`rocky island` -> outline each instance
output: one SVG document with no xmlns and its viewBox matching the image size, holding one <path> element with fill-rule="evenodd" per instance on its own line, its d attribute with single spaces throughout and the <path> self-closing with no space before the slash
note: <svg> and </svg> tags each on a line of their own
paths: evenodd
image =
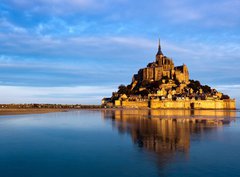
<svg viewBox="0 0 240 177">
<path fill-rule="evenodd" d="M 131 84 L 127 85 L 120 85 L 117 92 L 113 92 L 111 98 L 102 98 L 102 105 L 106 107 L 140 108 L 149 108 L 172 109 L 236 109 L 235 99 L 230 99 L 229 95 L 226 95 L 207 85 L 203 85 L 198 81 L 189 79 L 188 67 L 184 64 L 180 66 L 175 66 L 173 60 L 169 58 L 164 55 L 161 49 L 160 40 L 159 41 L 158 50 L 156 56 L 155 61 L 148 64 L 146 68 L 139 69 L 138 73 L 133 75 Z"/>
</svg>

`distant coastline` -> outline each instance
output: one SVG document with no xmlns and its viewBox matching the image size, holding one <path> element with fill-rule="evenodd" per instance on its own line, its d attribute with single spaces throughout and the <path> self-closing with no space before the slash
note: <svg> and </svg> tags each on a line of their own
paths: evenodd
<svg viewBox="0 0 240 177">
<path fill-rule="evenodd" d="M 131 107 L 108 107 L 100 105 L 81 105 L 77 104 L 75 105 L 55 104 L 0 104 L 0 116 L 6 115 L 10 115 L 29 114 L 39 114 L 55 112 L 64 112 L 80 110 L 129 110 L 172 110 L 172 111 L 176 110 L 197 111 L 195 108 L 195 110 L 187 109 L 176 109 L 178 108 L 160 109 L 148 108 L 140 107 L 142 108 L 135 107 L 129 108 Z M 217 111 L 233 111 L 232 109 L 198 109 L 198 111 L 204 110 Z M 234 111 L 239 111 L 239 109 L 235 109 Z"/>
<path fill-rule="evenodd" d="M 43 113 L 60 112 L 66 112 L 71 110 L 84 109 L 99 109 L 102 107 L 99 105 L 80 105 L 78 104 L 74 105 L 56 104 L 0 104 L 0 115 L 9 115 L 28 114 L 39 114 Z"/>
</svg>

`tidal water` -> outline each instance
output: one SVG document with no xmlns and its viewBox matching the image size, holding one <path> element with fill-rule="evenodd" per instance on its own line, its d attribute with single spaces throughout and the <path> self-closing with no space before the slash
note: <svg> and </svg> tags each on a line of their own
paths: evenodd
<svg viewBox="0 0 240 177">
<path fill-rule="evenodd" d="M 121 177 L 157 177 L 161 176 L 168 177 L 235 177 L 240 176 L 240 113 L 236 111 L 190 111 L 186 110 L 178 111 L 168 110 L 164 111 L 154 110 L 98 110 L 80 110 L 80 111 L 40 114 L 5 116 L 0 116 L 0 177 L 7 177 Z"/>
</svg>

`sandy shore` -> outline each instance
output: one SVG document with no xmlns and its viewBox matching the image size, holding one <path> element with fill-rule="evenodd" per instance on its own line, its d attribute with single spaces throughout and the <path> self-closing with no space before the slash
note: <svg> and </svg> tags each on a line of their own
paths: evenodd
<svg viewBox="0 0 240 177">
<path fill-rule="evenodd" d="M 26 108 L 28 109 L 20 108 L 21 109 L 14 108 L 8 108 L 6 109 L 0 108 L 0 116 L 3 115 L 10 115 L 27 114 L 40 114 L 44 113 L 59 112 L 64 112 L 80 110 L 84 110 L 99 111 L 99 110 L 104 111 L 109 110 L 107 111 L 124 110 L 152 110 L 148 108 L 94 108 L 74 109 L 70 109 L 48 108 Z M 164 109 L 167 110 L 183 110 L 181 109 Z M 198 111 L 208 111 L 206 110 L 195 110 Z M 237 112 L 240 111 L 239 109 L 234 110 Z M 227 111 L 225 110 L 217 110 L 220 111 Z M 182 109 L 187 111 L 189 109 Z M 212 111 L 214 110 L 209 110 Z"/>
<path fill-rule="evenodd" d="M 44 109 L 45 108 L 39 109 L 30 108 L 28 109 L 0 109 L 0 115 L 11 115 L 26 114 L 39 114 L 43 113 L 58 112 L 65 112 L 69 110 L 67 109 L 46 109 L 48 108 Z"/>
<path fill-rule="evenodd" d="M 22 108 L 16 109 L 18 108 L 6 108 L 4 109 L 0 108 L 0 115 L 10 115 L 27 114 L 40 114 L 44 113 L 59 112 L 64 112 L 82 110 L 89 110 L 93 111 L 106 110 L 138 110 L 140 109 L 132 108 L 124 108 L 126 109 L 120 108 L 90 108 L 74 109 L 70 109 L 48 108 L 28 108 L 26 109 Z"/>
</svg>

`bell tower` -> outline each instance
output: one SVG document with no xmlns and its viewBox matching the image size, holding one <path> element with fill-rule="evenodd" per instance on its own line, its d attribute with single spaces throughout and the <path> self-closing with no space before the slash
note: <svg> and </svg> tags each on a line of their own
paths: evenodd
<svg viewBox="0 0 240 177">
<path fill-rule="evenodd" d="M 160 40 L 159 38 L 158 51 L 156 55 L 156 56 L 161 55 L 163 56 L 163 54 L 161 50 L 161 47 Z"/>
<path fill-rule="evenodd" d="M 164 65 L 165 64 L 164 57 L 164 56 L 161 49 L 160 39 L 159 38 L 158 51 L 156 55 L 156 63 L 160 66 Z"/>
</svg>

